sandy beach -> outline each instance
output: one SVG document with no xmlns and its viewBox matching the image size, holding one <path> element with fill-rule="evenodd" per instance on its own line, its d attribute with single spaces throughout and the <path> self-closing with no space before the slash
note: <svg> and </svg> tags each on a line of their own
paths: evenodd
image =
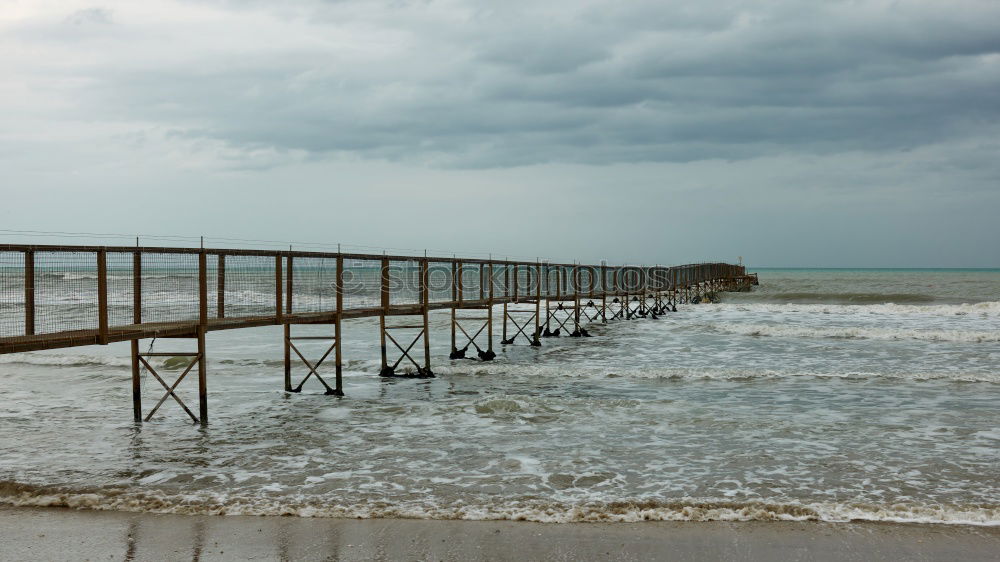
<svg viewBox="0 0 1000 562">
<path fill-rule="evenodd" d="M 651 560 L 997 560 L 1000 549 L 1000 527 L 850 523 L 846 524 L 765 522 L 733 523 L 543 524 L 534 523 L 409 520 L 369 520 L 190 516 L 116 512 L 91 512 L 52 508 L 0 508 L 0 558 L 7 560 L 138 560 Z"/>
</svg>

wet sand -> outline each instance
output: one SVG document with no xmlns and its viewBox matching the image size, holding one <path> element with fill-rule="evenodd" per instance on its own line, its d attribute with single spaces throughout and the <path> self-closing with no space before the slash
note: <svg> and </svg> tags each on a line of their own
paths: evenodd
<svg viewBox="0 0 1000 562">
<path fill-rule="evenodd" d="M 560 560 L 598 559 L 603 560 L 991 560 L 1000 560 L 1000 527 L 986 527 L 868 523 L 841 524 L 770 522 L 730 523 L 544 524 L 531 523 L 403 520 L 368 520 L 191 516 L 114 512 L 91 512 L 54 508 L 0 508 L 0 559 L 7 560 Z"/>
</svg>

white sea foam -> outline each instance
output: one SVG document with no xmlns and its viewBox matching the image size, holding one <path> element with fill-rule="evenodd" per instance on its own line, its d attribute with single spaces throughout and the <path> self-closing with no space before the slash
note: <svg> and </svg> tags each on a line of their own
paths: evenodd
<svg viewBox="0 0 1000 562">
<path fill-rule="evenodd" d="M 996 480 L 981 468 L 996 458 L 997 331 L 1000 302 L 960 305 L 810 305 L 766 303 L 683 306 L 677 315 L 592 327 L 593 339 L 546 339 L 542 348 L 495 345 L 499 357 L 493 362 L 448 361 L 450 317 L 446 311 L 432 314 L 432 366 L 439 380 L 381 380 L 376 321 L 355 319 L 346 324 L 345 400 L 327 398 L 313 376 L 304 394 L 281 396 L 282 341 L 279 327 L 212 333 L 209 353 L 212 424 L 207 431 L 187 429 L 187 419 L 171 399 L 139 433 L 128 420 L 127 347 L 101 355 L 96 348 L 0 356 L 0 393 L 8 397 L 0 440 L 0 504 L 65 506 L 84 509 L 319 517 L 394 517 L 547 521 L 742 520 L 892 521 L 999 525 Z M 304 356 L 317 359 L 326 349 L 324 342 L 301 342 Z M 330 334 L 330 326 L 296 327 L 296 334 Z M 178 389 L 184 401 L 196 394 L 190 376 Z M 293 383 L 308 372 L 296 359 Z M 23 477 L 39 487 L 1 482 Z M 154 381 L 145 399 L 162 396 Z M 260 300 L 249 285 L 245 304 Z M 978 344 L 967 340 L 984 334 L 995 337 Z M 296 297 L 296 307 L 308 308 L 313 301 Z M 329 360 L 318 372 L 332 374 Z"/>
<path fill-rule="evenodd" d="M 561 378 L 580 378 L 601 379 L 606 378 L 688 380 L 721 380 L 740 381 L 795 378 L 848 379 L 857 380 L 882 378 L 918 381 L 939 380 L 962 382 L 1000 382 L 1000 373 L 992 373 L 952 371 L 925 371 L 909 370 L 901 372 L 884 371 L 880 372 L 831 370 L 827 371 L 786 371 L 775 369 L 681 367 L 655 366 L 629 367 L 624 365 L 616 367 L 597 367 L 575 366 L 569 368 L 541 364 L 475 363 L 435 367 L 435 374 L 454 376 L 498 376 L 515 374 L 522 377 L 546 380 Z"/>
<path fill-rule="evenodd" d="M 976 303 L 919 305 L 886 303 L 880 304 L 813 304 L 791 303 L 723 303 L 711 305 L 698 305 L 711 310 L 745 312 L 761 315 L 784 314 L 791 312 L 800 312 L 816 314 L 831 314 L 863 317 L 873 315 L 917 315 L 950 317 L 965 316 L 1000 317 L 1000 302 L 993 301 Z"/>
<path fill-rule="evenodd" d="M 529 379 L 547 380 L 570 379 L 588 379 L 599 380 L 608 378 L 668 380 L 721 380 L 740 381 L 793 378 L 852 379 L 858 380 L 883 378 L 918 381 L 937 380 L 964 382 L 1000 382 L 1000 372 L 922 371 L 911 369 L 904 371 L 851 371 L 837 370 L 825 371 L 711 367 L 672 367 L 668 365 L 638 365 L 596 366 L 580 365 L 564 366 L 539 363 L 512 363 L 501 357 L 495 362 L 466 361 L 437 364 L 433 370 L 439 376 L 490 377 L 515 375 Z M 127 355 L 77 354 L 62 352 L 25 352 L 12 354 L 0 355 L 0 365 L 25 365 L 43 367 L 102 367 L 131 368 L 131 362 Z M 217 355 L 212 357 L 211 364 L 217 367 L 276 369 L 284 365 L 281 359 L 224 358 Z M 355 359 L 346 362 L 344 377 L 370 378 L 381 369 L 379 359 Z M 151 358 L 150 362 L 155 366 L 162 366 L 167 358 Z M 215 370 L 220 376 L 227 371 Z"/>
<path fill-rule="evenodd" d="M 1000 342 L 1000 330 L 981 331 L 977 330 L 926 330 L 899 328 L 856 326 L 819 326 L 729 323 L 721 323 L 712 325 L 715 330 L 726 333 L 748 336 L 797 337 L 818 338 L 894 340 L 915 340 L 933 342 L 981 343 L 993 343 Z"/>
<path fill-rule="evenodd" d="M 339 518 L 370 519 L 393 518 L 483 521 L 500 520 L 523 521 L 547 523 L 677 521 L 809 521 L 842 522 L 858 521 L 989 526 L 1000 526 L 1000 506 L 954 506 L 895 503 L 888 505 L 824 502 L 806 503 L 740 502 L 721 499 L 702 499 L 688 498 L 671 501 L 640 499 L 632 501 L 570 503 L 536 501 L 499 501 L 487 503 L 377 502 L 343 503 L 332 498 L 303 498 L 295 495 L 278 497 L 256 496 L 230 496 L 219 493 L 168 494 L 154 491 L 141 492 L 116 489 L 112 490 L 77 491 L 43 488 L 7 482 L 0 484 L 0 505 L 24 507 L 62 507 L 85 510 L 241 516 L 294 516 L 310 518 Z"/>
<path fill-rule="evenodd" d="M 62 367 L 85 367 L 89 366 L 102 367 L 131 367 L 131 360 L 128 356 L 105 355 L 67 354 L 24 352 L 26 353 L 19 353 L 0 355 L 0 364 L 47 366 Z M 154 365 L 162 364 L 162 360 L 157 361 L 151 360 Z"/>
</svg>

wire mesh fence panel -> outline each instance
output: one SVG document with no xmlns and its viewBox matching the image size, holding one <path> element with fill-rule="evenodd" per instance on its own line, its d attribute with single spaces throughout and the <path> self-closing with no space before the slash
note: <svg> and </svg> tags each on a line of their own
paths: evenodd
<svg viewBox="0 0 1000 562">
<path fill-rule="evenodd" d="M 591 267 L 590 269 L 592 282 L 591 289 L 591 295 L 597 295 L 604 293 L 604 278 L 600 267 Z"/>
<path fill-rule="evenodd" d="M 0 252 L 0 339 L 74 331 L 96 331 L 100 324 L 100 256 L 104 255 L 106 270 L 107 325 L 112 328 L 138 323 L 198 322 L 203 311 L 209 318 L 274 318 L 279 305 L 293 313 L 335 312 L 337 305 L 337 256 L 321 254 L 283 257 L 281 276 L 278 280 L 278 256 L 237 250 L 207 250 L 201 254 L 181 249 L 159 248 L 143 249 L 117 248 L 104 254 L 91 247 L 35 246 L 10 246 Z M 690 264 L 676 267 L 622 267 L 460 262 L 443 259 L 425 264 L 425 258 L 395 259 L 382 271 L 383 258 L 344 259 L 343 297 L 345 309 L 378 309 L 384 304 L 383 287 L 390 305 L 419 305 L 426 294 L 430 303 L 451 303 L 457 298 L 456 270 L 464 302 L 511 298 L 531 299 L 539 294 L 547 298 L 595 297 L 605 293 L 616 296 L 668 291 L 746 275 L 746 267 L 721 263 Z M 199 269 L 202 256 L 206 259 L 204 273 Z M 203 290 L 207 309 L 200 310 Z"/>
<path fill-rule="evenodd" d="M 537 278 L 537 283 L 540 285 L 538 291 L 542 298 L 548 297 L 548 267 L 544 265 L 539 264 L 535 271 Z"/>
<path fill-rule="evenodd" d="M 537 297 L 541 291 L 542 287 L 543 275 L 544 274 L 542 266 L 539 264 L 528 266 L 529 275 L 528 294 L 533 297 Z"/>
<path fill-rule="evenodd" d="M 577 274 L 576 278 L 577 286 L 577 292 L 582 295 L 590 295 L 592 292 L 593 283 L 591 270 L 587 267 L 582 266 L 577 268 Z"/>
<path fill-rule="evenodd" d="M 616 270 L 615 277 L 615 281 L 618 293 L 622 294 L 630 292 L 629 282 L 630 276 L 629 278 L 628 268 L 624 267 L 621 267 Z"/>
<path fill-rule="evenodd" d="M 428 266 L 428 280 L 429 302 L 436 303 L 449 302 L 453 302 L 455 298 L 454 265 L 450 262 L 431 262 Z"/>
<path fill-rule="evenodd" d="M 381 287 L 382 269 L 381 260 L 345 259 L 344 266 L 344 309 L 358 309 L 377 308 L 382 306 L 381 297 Z"/>
<path fill-rule="evenodd" d="M 669 269 L 662 267 L 651 268 L 650 279 L 650 286 L 653 291 L 666 291 L 669 287 Z"/>
<path fill-rule="evenodd" d="M 628 292 L 626 268 L 622 267 L 617 267 L 614 272 L 614 282 L 616 289 L 616 293 L 620 295 Z"/>
<path fill-rule="evenodd" d="M 220 295 L 220 288 L 219 269 L 220 263 L 218 254 L 206 254 L 206 313 L 208 319 L 220 317 L 218 305 L 220 296 L 225 301 L 225 286 L 222 287 L 222 295 Z M 225 284 L 225 279 L 221 279 L 222 283 Z"/>
<path fill-rule="evenodd" d="M 34 291 L 35 311 L 35 333 L 39 334 L 78 330 L 94 330 L 98 329 L 97 256 L 96 252 L 36 252 L 34 265 L 35 287 Z"/>
<path fill-rule="evenodd" d="M 521 264 L 513 267 L 513 271 L 517 273 L 513 277 L 516 281 L 517 295 L 522 298 L 535 296 L 536 292 L 532 282 L 532 270 L 533 266 Z"/>
<path fill-rule="evenodd" d="M 475 263 L 468 263 L 462 262 L 460 281 L 462 290 L 462 301 L 472 301 L 485 300 L 487 296 L 484 291 L 485 267 L 483 264 Z"/>
<path fill-rule="evenodd" d="M 626 268 L 624 273 L 625 285 L 629 293 L 638 293 L 644 290 L 644 284 L 645 282 L 642 269 L 637 267 L 632 266 L 627 268 Z"/>
<path fill-rule="evenodd" d="M 576 295 L 576 289 L 574 267 L 570 266 L 562 266 L 562 285 L 563 295 Z"/>
<path fill-rule="evenodd" d="M 422 274 L 420 261 L 415 260 L 395 260 L 389 262 L 389 288 L 391 305 L 409 305 L 422 303 L 422 285 L 421 278 Z"/>
<path fill-rule="evenodd" d="M 15 337 L 25 335 L 25 292 L 24 288 L 25 274 L 25 256 L 24 252 L 6 251 L 0 251 L 0 338 Z"/>
<path fill-rule="evenodd" d="M 276 256 L 260 255 L 225 255 L 224 290 L 224 317 L 229 318 L 267 317 L 276 315 L 277 299 L 277 285 L 276 274 L 277 260 Z M 209 260 L 209 263 L 218 263 L 217 260 Z M 210 294 L 218 293 L 210 290 Z"/>
<path fill-rule="evenodd" d="M 291 309 L 292 313 L 309 313 L 332 312 L 337 310 L 337 259 L 325 257 L 293 257 L 292 262 L 292 274 Z M 284 289 L 287 295 L 287 286 Z"/>
<path fill-rule="evenodd" d="M 610 267 L 603 268 L 603 285 L 605 292 L 613 294 L 617 292 L 616 275 L 616 268 Z"/>
<path fill-rule="evenodd" d="M 647 287 L 650 292 L 654 292 L 662 290 L 662 282 L 659 269 L 661 268 L 655 267 L 646 268 L 645 273 L 647 281 Z"/>
<path fill-rule="evenodd" d="M 547 296 L 554 297 L 561 293 L 560 271 L 558 267 L 550 266 L 546 266 L 546 290 Z"/>
<path fill-rule="evenodd" d="M 199 267 L 197 254 L 162 253 L 144 251 L 141 256 L 141 287 L 142 317 L 143 322 L 186 322 L 197 321 L 200 315 L 199 298 Z"/>
<path fill-rule="evenodd" d="M 492 269 L 492 277 L 493 297 L 499 299 L 504 298 L 512 294 L 509 290 L 512 284 L 510 277 L 511 271 L 509 266 L 505 264 L 493 264 Z"/>
<path fill-rule="evenodd" d="M 109 326 L 122 326 L 135 324 L 134 287 L 134 278 L 133 273 L 135 252 L 108 252 L 106 256 L 108 319 Z"/>
</svg>

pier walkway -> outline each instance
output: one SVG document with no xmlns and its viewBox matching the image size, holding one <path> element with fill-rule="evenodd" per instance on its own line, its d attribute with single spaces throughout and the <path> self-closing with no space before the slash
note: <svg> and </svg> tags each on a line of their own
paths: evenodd
<svg viewBox="0 0 1000 562">
<path fill-rule="evenodd" d="M 494 359 L 495 311 L 502 313 L 500 344 L 541 346 L 543 337 L 587 337 L 587 324 L 650 318 L 676 311 L 676 305 L 710 298 L 718 291 L 748 290 L 758 279 L 739 265 L 708 263 L 673 266 L 611 266 L 417 256 L 230 249 L 29 245 L 0 245 L 0 354 L 131 341 L 134 419 L 148 421 L 167 398 L 173 398 L 195 422 L 207 422 L 207 370 L 205 334 L 210 331 L 277 325 L 284 326 L 284 389 L 296 393 L 313 377 L 331 395 L 342 395 L 342 320 L 368 317 L 379 318 L 382 376 L 432 377 L 428 316 L 432 310 L 451 310 L 451 359 L 465 358 L 473 347 L 479 360 Z M 196 353 L 141 353 L 140 340 L 154 338 L 191 338 L 197 341 Z M 143 416 L 140 376 L 147 369 L 167 391 L 158 405 Z M 174 382 L 168 385 L 148 359 L 155 356 L 189 357 L 188 365 Z M 199 411 L 196 415 L 173 391 L 192 369 L 198 374 Z M 310 362 L 295 345 L 301 339 L 325 339 L 330 346 L 322 358 Z M 293 325 L 332 324 L 331 336 L 294 336 Z M 306 377 L 293 385 L 293 363 L 303 363 Z M 319 369 L 329 365 L 333 377 Z"/>
</svg>

